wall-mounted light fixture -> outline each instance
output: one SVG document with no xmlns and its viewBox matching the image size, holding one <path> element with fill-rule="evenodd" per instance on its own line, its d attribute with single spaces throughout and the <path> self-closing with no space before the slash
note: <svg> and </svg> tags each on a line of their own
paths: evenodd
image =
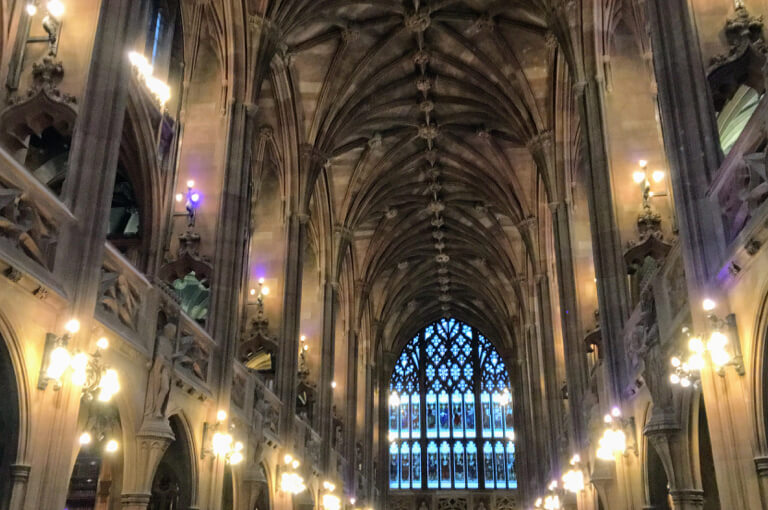
<svg viewBox="0 0 768 510">
<path fill-rule="evenodd" d="M 321 499 L 323 510 L 341 510 L 341 499 L 334 493 L 336 489 L 336 485 L 329 481 L 325 481 L 323 484 L 323 489 L 326 493 L 322 495 L 322 499 Z"/>
<path fill-rule="evenodd" d="M 567 491 L 576 494 L 584 490 L 585 487 L 584 474 L 580 466 L 581 460 L 579 455 L 575 454 L 570 460 L 570 464 L 571 468 L 562 475 L 563 488 Z"/>
<path fill-rule="evenodd" d="M 215 424 L 204 423 L 203 436 L 203 442 L 202 459 L 207 454 L 211 454 L 215 456 L 223 458 L 226 462 L 232 465 L 238 465 L 244 458 L 243 453 L 244 447 L 243 443 L 239 441 L 235 441 L 231 432 L 235 429 L 234 424 L 227 426 L 226 422 L 227 418 L 227 413 L 223 410 L 217 412 L 217 420 Z"/>
<path fill-rule="evenodd" d="M 634 419 L 625 420 L 622 416 L 621 410 L 617 407 L 613 407 L 610 414 L 605 415 L 604 420 L 606 427 L 599 441 L 596 453 L 597 458 L 608 461 L 615 461 L 618 455 L 625 455 L 628 449 L 627 440 L 627 430 L 634 434 Z"/>
<path fill-rule="evenodd" d="M 201 192 L 195 188 L 195 180 L 187 180 L 187 189 L 185 193 L 178 193 L 174 196 L 177 203 L 185 202 L 185 212 L 174 213 L 174 216 L 183 216 L 187 217 L 188 227 L 195 227 L 196 213 L 201 204 L 202 198 Z"/>
<path fill-rule="evenodd" d="M 66 323 L 64 335 L 59 335 L 49 333 L 46 337 L 43 355 L 43 361 L 38 381 L 38 388 L 44 390 L 51 382 L 57 390 L 63 385 L 65 375 L 69 374 L 71 383 L 82 388 L 83 399 L 88 401 L 96 399 L 101 402 L 109 402 L 120 389 L 119 375 L 116 370 L 108 367 L 102 360 L 102 352 L 108 348 L 109 344 L 107 338 L 103 337 L 97 341 L 96 350 L 90 355 L 80 352 L 71 353 L 68 344 L 74 334 L 80 330 L 80 323 L 75 318 Z"/>
<path fill-rule="evenodd" d="M 283 459 L 284 463 L 280 468 L 281 469 L 280 480 L 280 491 L 293 495 L 299 494 L 305 491 L 307 488 L 303 477 L 296 471 L 302 464 L 290 454 L 286 454 Z"/>
<path fill-rule="evenodd" d="M 702 309 L 707 313 L 710 335 L 706 342 L 699 336 L 694 334 L 688 327 L 684 327 L 682 331 L 687 343 L 688 351 L 688 358 L 678 355 L 673 356 L 670 360 L 672 371 L 670 375 L 670 383 L 686 388 L 692 386 L 697 387 L 700 380 L 700 372 L 705 366 L 707 353 L 716 373 L 721 376 L 725 376 L 725 366 L 733 366 L 739 375 L 745 375 L 745 371 L 739 338 L 734 314 L 730 314 L 723 319 L 715 313 L 718 304 L 713 300 L 708 298 L 702 301 Z"/>
</svg>

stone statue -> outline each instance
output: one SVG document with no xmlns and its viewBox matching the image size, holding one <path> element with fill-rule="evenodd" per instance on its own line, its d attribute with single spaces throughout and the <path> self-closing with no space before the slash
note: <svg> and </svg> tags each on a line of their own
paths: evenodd
<svg viewBox="0 0 768 510">
<path fill-rule="evenodd" d="M 168 402 L 171 385 L 171 376 L 165 358 L 161 356 L 157 356 L 154 361 L 149 376 L 145 404 L 144 417 L 164 419 Z"/>
</svg>

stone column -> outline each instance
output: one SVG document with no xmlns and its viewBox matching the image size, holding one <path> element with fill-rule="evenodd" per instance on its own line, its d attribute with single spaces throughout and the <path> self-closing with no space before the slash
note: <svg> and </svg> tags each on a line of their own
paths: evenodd
<svg viewBox="0 0 768 510">
<path fill-rule="evenodd" d="M 704 506 L 704 498 L 703 491 L 699 490 L 687 489 L 685 490 L 674 490 L 670 491 L 670 495 L 673 502 L 674 510 L 701 510 Z"/>
<path fill-rule="evenodd" d="M 659 110 L 674 196 L 694 330 L 702 333 L 708 330 L 708 321 L 699 304 L 705 296 L 718 299 L 720 273 L 727 247 L 727 239 L 721 207 L 708 196 L 709 189 L 723 158 L 720 146 L 716 120 L 706 77 L 694 14 L 689 0 L 647 0 L 646 4 L 658 93 Z M 720 501 L 723 508 L 756 508 L 760 506 L 760 485 L 752 459 L 755 453 L 750 442 L 743 439 L 754 434 L 754 425 L 743 417 L 748 415 L 749 391 L 745 382 L 732 370 L 727 370 L 723 380 L 711 370 L 703 370 L 701 385 L 708 419 Z M 720 316 L 727 314 L 721 299 Z"/>
<path fill-rule="evenodd" d="M 149 502 L 156 469 L 169 445 L 176 439 L 169 424 L 167 419 L 145 419 L 131 448 L 125 448 L 126 456 L 124 463 L 123 485 L 121 500 L 123 510 L 145 510 Z M 132 457 L 128 455 L 132 453 Z"/>
<path fill-rule="evenodd" d="M 11 467 L 11 494 L 9 506 L 9 510 L 24 510 L 24 504 L 26 496 L 27 486 L 31 470 L 31 466 L 19 464 L 13 464 Z"/>
<path fill-rule="evenodd" d="M 614 209 L 610 167 L 605 144 L 606 138 L 601 99 L 600 86 L 593 73 L 575 85 L 575 94 L 579 109 L 586 151 L 585 186 L 589 211 L 594 263 L 597 285 L 601 333 L 606 354 L 605 362 L 609 379 L 606 383 L 611 402 L 605 403 L 612 405 L 619 402 L 622 392 L 622 386 L 626 381 L 626 362 L 622 337 L 622 331 L 630 310 L 628 298 L 625 263 Z"/>
<path fill-rule="evenodd" d="M 568 207 L 565 202 L 564 179 L 554 178 L 565 173 L 559 171 L 555 156 L 555 145 L 551 132 L 546 132 L 534 138 L 528 145 L 540 173 L 549 176 L 550 186 L 550 207 L 552 221 L 558 289 L 566 370 L 566 382 L 571 403 L 583 402 L 584 395 L 587 387 L 587 365 L 577 313 L 578 309 Z M 572 447 L 577 451 L 586 445 L 586 426 L 583 422 L 583 415 L 579 405 L 571 404 L 569 408 L 573 442 Z"/>
<path fill-rule="evenodd" d="M 397 358 L 397 354 L 390 352 L 383 352 L 382 358 L 376 366 L 377 370 L 378 386 L 379 390 L 378 395 L 378 415 L 379 419 L 377 480 L 373 481 L 380 490 L 379 499 L 377 503 L 377 508 L 386 508 L 387 497 L 389 490 L 389 461 L 388 418 L 388 414 L 389 410 L 388 399 L 389 378 L 390 372 L 393 368 Z"/>
<path fill-rule="evenodd" d="M 344 455 L 348 462 L 348 469 L 346 475 L 347 483 L 353 493 L 356 487 L 356 454 L 357 418 L 358 374 L 359 335 L 356 331 L 351 330 L 347 332 L 348 344 L 347 372 L 346 393 L 346 403 L 344 437 L 345 442 Z"/>
<path fill-rule="evenodd" d="M 550 473 L 557 473 L 559 469 L 559 449 L 562 433 L 560 429 L 561 422 L 560 417 L 560 398 L 558 374 L 556 361 L 550 291 L 550 282 L 546 273 L 541 273 L 536 276 L 536 295 L 540 338 L 538 343 L 541 353 L 542 374 L 531 374 L 543 378 L 543 386 L 547 415 L 548 435 L 546 439 L 547 444 L 546 453 L 549 457 Z"/>
<path fill-rule="evenodd" d="M 335 329 L 337 290 L 335 284 L 326 280 L 324 287 L 323 304 L 323 320 L 321 365 L 319 399 L 319 430 L 321 438 L 320 469 L 327 472 L 330 467 L 331 450 L 333 431 L 332 409 L 333 401 L 333 390 L 331 386 L 334 377 L 335 345 Z"/>
<path fill-rule="evenodd" d="M 721 212 L 707 197 L 708 188 L 722 160 L 718 131 L 705 72 L 697 33 L 688 0 L 647 0 L 646 4 L 653 51 L 653 59 L 664 142 L 669 165 L 687 277 L 693 284 L 702 285 L 718 272 L 725 248 L 725 236 Z"/>
<path fill-rule="evenodd" d="M 285 445 L 291 445 L 294 429 L 297 389 L 298 356 L 300 327 L 301 289 L 304 252 L 306 240 L 306 226 L 308 216 L 294 213 L 288 218 L 284 293 L 283 308 L 283 318 L 278 359 L 277 388 L 277 393 L 282 402 L 279 431 L 281 439 Z"/>
<path fill-rule="evenodd" d="M 363 433 L 365 438 L 374 438 L 374 380 L 374 369 L 369 354 L 366 356 L 365 373 L 365 420 Z M 364 444 L 362 461 L 363 467 L 363 474 L 367 480 L 366 493 L 357 497 L 364 496 L 369 502 L 372 495 L 374 485 L 376 481 L 372 479 L 374 454 L 371 447 L 365 447 Z M 367 349 L 370 354 L 370 344 Z"/>
<path fill-rule="evenodd" d="M 761 496 L 764 508 L 768 507 L 768 456 L 759 456 L 754 459 L 757 474 L 759 479 Z"/>
<path fill-rule="evenodd" d="M 80 319 L 82 333 L 74 337 L 71 347 L 89 351 L 90 327 L 97 301 L 113 190 L 116 174 L 124 117 L 132 71 L 126 52 L 139 30 L 145 26 L 141 17 L 148 0 L 102 0 L 92 48 L 81 48 L 91 52 L 91 61 L 71 145 L 62 198 L 76 219 L 61 230 L 56 253 L 55 272 L 70 297 L 70 309 L 65 313 Z M 26 507 L 44 510 L 59 510 L 64 507 L 71 473 L 80 401 L 80 389 L 66 384 L 56 395 L 48 399 L 38 415 L 44 417 L 45 424 L 38 431 L 39 439 L 33 448 L 44 462 L 30 477 L 30 486 L 25 503 Z"/>
</svg>

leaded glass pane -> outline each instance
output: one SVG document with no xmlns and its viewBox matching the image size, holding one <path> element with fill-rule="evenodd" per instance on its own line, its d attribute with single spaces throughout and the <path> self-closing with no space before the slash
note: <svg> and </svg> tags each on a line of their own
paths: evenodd
<svg viewBox="0 0 768 510">
<path fill-rule="evenodd" d="M 494 460 L 495 468 L 496 488 L 507 488 L 506 479 L 506 456 L 504 447 L 501 441 L 496 442 Z"/>
<path fill-rule="evenodd" d="M 412 449 L 412 459 L 411 463 L 412 479 L 412 488 L 416 489 L 420 489 L 422 487 L 421 476 L 421 448 L 419 442 L 414 442 Z"/>
<path fill-rule="evenodd" d="M 485 441 L 483 448 L 483 462 L 484 466 L 485 488 L 495 488 L 495 473 L 493 465 L 494 456 L 493 455 L 493 449 L 490 442 Z"/>
<path fill-rule="evenodd" d="M 469 442 L 466 450 L 467 462 L 467 488 L 474 489 L 478 488 L 478 467 L 477 448 L 474 442 Z"/>
<path fill-rule="evenodd" d="M 398 459 L 399 455 L 399 451 L 397 443 L 393 442 L 390 447 L 390 471 L 389 469 L 390 488 L 395 489 L 399 487 L 399 464 Z"/>
<path fill-rule="evenodd" d="M 420 407 L 420 395 L 414 393 L 411 397 L 411 437 L 415 439 L 419 439 L 420 437 L 421 422 Z"/>
<path fill-rule="evenodd" d="M 410 450 L 408 442 L 404 442 L 400 449 L 400 465 L 401 469 L 400 488 L 402 489 L 406 489 L 410 488 L 410 477 L 411 473 L 410 466 L 411 466 L 410 459 Z"/>
<path fill-rule="evenodd" d="M 427 466 L 428 488 L 432 489 L 439 487 L 438 478 L 438 467 L 439 463 L 437 446 L 435 442 L 431 441 L 428 446 L 427 451 Z"/>
<path fill-rule="evenodd" d="M 451 488 L 451 449 L 449 443 L 444 441 L 440 446 L 440 488 L 446 489 Z"/>
<path fill-rule="evenodd" d="M 454 488 L 461 489 L 466 488 L 466 468 L 465 463 L 464 448 L 461 442 L 456 442 L 454 448 Z"/>
<path fill-rule="evenodd" d="M 464 420 L 463 399 L 461 394 L 457 391 L 455 391 L 452 396 L 452 413 L 453 437 L 460 438 L 464 438 Z"/>
<path fill-rule="evenodd" d="M 427 438 L 437 438 L 437 397 L 431 390 L 426 396 L 427 420 Z"/>
</svg>

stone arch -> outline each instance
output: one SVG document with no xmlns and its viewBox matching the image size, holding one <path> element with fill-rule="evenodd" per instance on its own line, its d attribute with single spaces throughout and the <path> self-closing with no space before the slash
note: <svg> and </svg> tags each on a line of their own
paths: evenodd
<svg viewBox="0 0 768 510">
<path fill-rule="evenodd" d="M 7 508 L 14 496 L 14 489 L 19 490 L 13 486 L 13 477 L 23 470 L 29 422 L 27 415 L 28 406 L 24 365 L 21 361 L 21 350 L 4 317 L 0 314 L 0 369 L 0 401 L 3 411 L 0 415 L 0 433 L 4 439 L 0 445 L 0 508 Z M 23 497 L 22 493 L 15 497 Z"/>
<path fill-rule="evenodd" d="M 758 449 L 763 455 L 768 454 L 768 289 L 766 289 L 761 305 L 758 309 L 756 320 L 755 337 L 752 343 L 753 348 L 750 358 L 754 360 L 750 374 L 753 398 L 753 421 Z"/>
<path fill-rule="evenodd" d="M 163 454 L 157 467 L 152 481 L 149 508 L 153 510 L 167 510 L 179 508 L 188 508 L 194 506 L 197 496 L 197 479 L 194 442 L 189 432 L 188 422 L 180 412 L 170 416 L 168 421 L 172 432 L 175 437 Z"/>
</svg>

